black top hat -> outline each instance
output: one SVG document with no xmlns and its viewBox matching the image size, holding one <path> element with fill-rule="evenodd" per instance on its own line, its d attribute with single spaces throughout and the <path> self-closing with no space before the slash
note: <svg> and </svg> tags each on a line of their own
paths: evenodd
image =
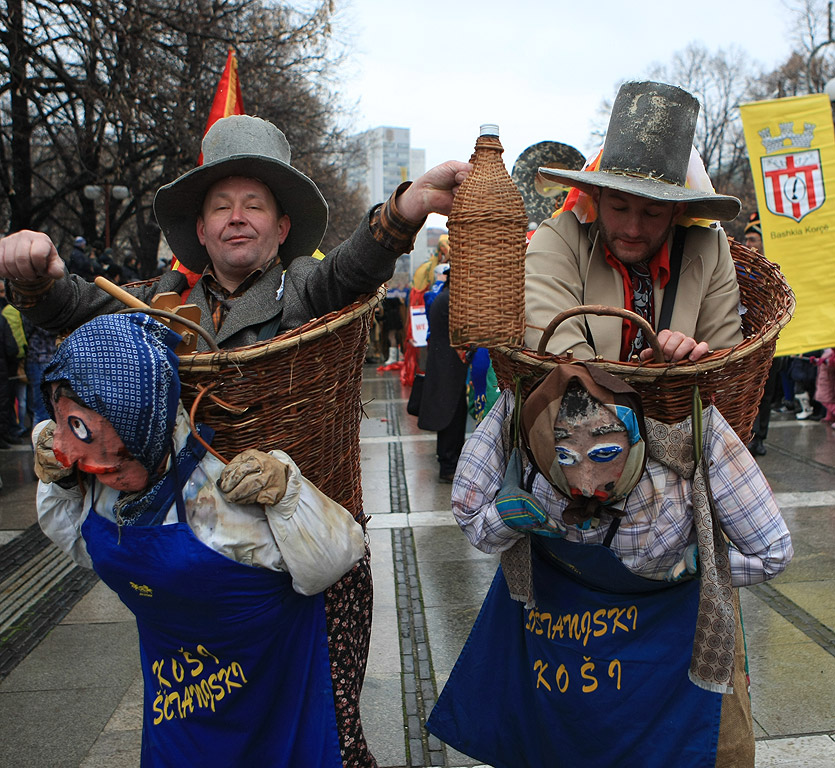
<svg viewBox="0 0 835 768">
<path fill-rule="evenodd" d="M 734 219 L 740 211 L 740 201 L 733 197 L 686 188 L 685 182 L 700 103 L 692 95 L 675 86 L 653 82 L 628 82 L 621 86 L 614 103 L 598 171 L 585 172 L 561 171 L 540 167 L 541 175 L 572 185 L 588 193 L 595 187 L 607 188 L 662 202 L 687 202 L 687 216 L 727 221 Z"/>
<path fill-rule="evenodd" d="M 254 178 L 262 182 L 271 190 L 283 212 L 290 216 L 291 228 L 285 241 L 280 248 L 281 262 L 285 268 L 297 256 L 313 254 L 318 247 L 326 230 L 328 218 L 327 203 L 312 180 L 290 165 L 290 147 L 285 135 L 270 122 L 249 115 L 234 115 L 216 121 L 205 135 L 201 146 L 205 163 L 159 189 L 154 200 L 154 214 L 174 254 L 188 269 L 201 273 L 209 262 L 209 254 L 196 235 L 196 222 L 208 189 L 217 181 L 233 176 Z"/>
</svg>

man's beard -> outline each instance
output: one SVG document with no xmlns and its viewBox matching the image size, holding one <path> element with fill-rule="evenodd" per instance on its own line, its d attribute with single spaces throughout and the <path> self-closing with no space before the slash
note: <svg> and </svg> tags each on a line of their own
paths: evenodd
<svg viewBox="0 0 835 768">
<path fill-rule="evenodd" d="M 670 216 L 670 220 L 663 233 L 654 240 L 643 241 L 643 246 L 645 250 L 642 257 L 637 258 L 631 253 L 625 258 L 619 253 L 620 249 L 614 242 L 616 238 L 612 234 L 603 222 L 602 217 L 598 217 L 598 227 L 602 240 L 616 258 L 623 263 L 628 264 L 645 262 L 652 258 L 660 249 L 667 240 L 672 228 L 672 216 Z"/>
</svg>

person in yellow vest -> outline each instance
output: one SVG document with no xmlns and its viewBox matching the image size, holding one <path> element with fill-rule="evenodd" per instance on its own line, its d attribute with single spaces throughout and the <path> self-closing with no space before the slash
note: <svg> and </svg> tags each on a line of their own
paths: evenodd
<svg viewBox="0 0 835 768">
<path fill-rule="evenodd" d="M 413 290 L 420 292 L 426 291 L 435 281 L 434 269 L 441 263 L 447 263 L 449 260 L 449 234 L 442 234 L 439 238 L 437 251 L 432 254 L 429 259 L 417 268 L 413 276 L 412 286 Z"/>
</svg>

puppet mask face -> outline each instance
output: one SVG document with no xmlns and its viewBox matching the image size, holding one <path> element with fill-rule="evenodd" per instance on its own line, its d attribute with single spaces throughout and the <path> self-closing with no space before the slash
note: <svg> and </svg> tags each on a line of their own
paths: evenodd
<svg viewBox="0 0 835 768">
<path fill-rule="evenodd" d="M 630 450 L 630 445 L 627 432 L 623 424 L 609 409 L 593 400 L 587 393 L 583 392 L 588 398 L 582 415 L 567 413 L 565 407 L 561 409 L 554 426 L 556 461 L 562 471 L 573 497 L 596 497 L 603 502 L 610 497 L 624 469 Z"/>
<path fill-rule="evenodd" d="M 83 472 L 96 475 L 101 483 L 117 490 L 131 492 L 139 491 L 145 488 L 149 480 L 149 473 L 131 454 L 109 421 L 94 411 L 80 405 L 65 396 L 55 397 L 55 386 L 53 386 L 53 403 L 56 425 L 54 432 L 53 450 L 57 459 L 66 467 L 75 465 Z"/>
</svg>

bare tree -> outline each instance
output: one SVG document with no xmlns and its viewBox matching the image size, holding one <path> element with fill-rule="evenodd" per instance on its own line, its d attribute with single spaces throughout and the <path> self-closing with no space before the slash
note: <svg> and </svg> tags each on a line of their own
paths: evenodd
<svg viewBox="0 0 835 768">
<path fill-rule="evenodd" d="M 744 213 L 755 210 L 756 203 L 745 141 L 738 107 L 741 103 L 820 92 L 828 81 L 835 78 L 835 25 L 832 0 L 786 0 L 786 7 L 792 15 L 792 28 L 795 49 L 782 64 L 771 71 L 765 72 L 738 49 L 710 51 L 700 44 L 691 43 L 667 64 L 655 64 L 648 72 L 647 77 L 680 86 L 697 97 L 701 106 L 694 142 L 702 157 L 715 188 L 721 192 L 741 198 Z M 592 135 L 603 137 L 612 102 L 604 99 L 599 110 L 600 118 Z M 727 227 L 732 234 L 740 236 L 745 220 L 745 215 Z"/>
<path fill-rule="evenodd" d="M 792 27 L 796 61 L 794 65 L 786 74 L 795 72 L 802 84 L 798 90 L 802 93 L 821 93 L 825 84 L 835 76 L 835 47 L 833 37 L 833 3 L 829 0 L 786 0 L 786 5 L 793 17 Z M 799 95 L 787 92 L 785 95 Z"/>
<path fill-rule="evenodd" d="M 711 52 L 702 45 L 692 43 L 676 55 L 670 65 L 655 65 L 650 72 L 650 77 L 677 85 L 694 95 L 701 104 L 694 142 L 701 155 L 715 188 L 731 194 L 736 193 L 747 171 L 748 160 L 739 114 L 739 104 L 750 100 L 752 85 L 761 78 L 761 73 L 751 65 L 743 52 L 735 48 Z"/>
<path fill-rule="evenodd" d="M 26 227 L 47 230 L 60 245 L 81 232 L 90 241 L 101 240 L 106 230 L 123 245 L 131 244 L 147 267 L 154 263 L 159 235 L 152 213 L 153 192 L 162 184 L 195 165 L 212 98 L 230 45 L 236 45 L 247 108 L 285 127 L 301 161 L 307 146 L 323 168 L 337 158 L 341 147 L 337 121 L 341 107 L 334 87 L 343 51 L 333 49 L 334 0 L 321 0 L 304 13 L 288 5 L 262 0 L 198 0 L 187 4 L 173 0 L 2 0 L 9 26 L 0 28 L 0 227 L 11 231 Z M 129 200 L 88 200 L 83 194 L 85 185 L 125 184 L 130 190 Z M 339 206 L 341 194 L 352 204 L 336 173 L 328 190 Z M 316 146 L 328 147 L 328 155 L 316 154 Z"/>
</svg>

